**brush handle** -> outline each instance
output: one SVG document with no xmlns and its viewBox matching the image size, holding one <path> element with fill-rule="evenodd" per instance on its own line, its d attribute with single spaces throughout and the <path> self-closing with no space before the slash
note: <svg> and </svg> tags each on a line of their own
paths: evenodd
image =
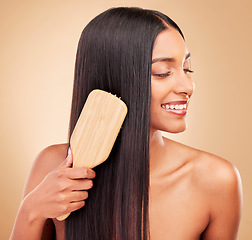
<svg viewBox="0 0 252 240">
<path fill-rule="evenodd" d="M 55 218 L 59 221 L 62 221 L 66 219 L 70 214 L 71 213 L 68 213 L 66 214 Z"/>
</svg>

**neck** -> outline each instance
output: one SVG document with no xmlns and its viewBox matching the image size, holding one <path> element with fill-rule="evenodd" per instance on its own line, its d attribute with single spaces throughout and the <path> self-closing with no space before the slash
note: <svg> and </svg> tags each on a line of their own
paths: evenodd
<svg viewBox="0 0 252 240">
<path fill-rule="evenodd" d="M 157 130 L 156 131 L 152 130 L 150 132 L 150 172 L 152 172 L 159 166 L 159 162 L 161 161 L 163 153 L 165 149 L 165 146 L 163 138 L 161 132 Z"/>
</svg>

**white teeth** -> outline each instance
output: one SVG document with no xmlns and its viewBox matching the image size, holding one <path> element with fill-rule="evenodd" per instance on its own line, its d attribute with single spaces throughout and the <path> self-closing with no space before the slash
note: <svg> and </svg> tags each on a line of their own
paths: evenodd
<svg viewBox="0 0 252 240">
<path fill-rule="evenodd" d="M 174 110 L 172 109 L 178 110 L 182 110 L 187 108 L 187 104 L 183 104 L 179 105 L 178 104 L 176 105 L 172 105 L 166 104 L 161 106 L 163 107 L 162 108 L 166 109 L 170 109 Z"/>
</svg>

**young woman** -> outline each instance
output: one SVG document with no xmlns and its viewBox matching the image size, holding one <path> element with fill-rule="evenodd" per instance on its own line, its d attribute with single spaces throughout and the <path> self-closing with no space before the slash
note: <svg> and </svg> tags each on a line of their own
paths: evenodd
<svg viewBox="0 0 252 240">
<path fill-rule="evenodd" d="M 115 8 L 106 11 L 95 18 L 84 29 L 80 39 L 77 53 L 71 115 L 69 133 L 70 137 L 89 92 L 98 88 L 120 96 L 128 107 L 128 114 L 108 160 L 93 170 L 84 168 L 71 168 L 72 158 L 68 143 L 51 146 L 42 151 L 35 162 L 26 185 L 23 198 L 10 239 L 43 239 L 128 240 L 140 240 L 144 239 L 159 240 L 169 239 L 176 240 L 229 240 L 236 239 L 241 211 L 241 185 L 239 175 L 235 167 L 229 162 L 214 155 L 186 146 L 163 137 L 160 131 L 178 133 L 186 130 L 186 118 L 190 98 L 193 93 L 194 85 L 191 78 L 190 53 L 186 46 L 182 32 L 172 20 L 160 12 L 135 8 Z M 73 212 L 65 221 L 59 222 L 54 218 L 69 212 Z"/>
</svg>

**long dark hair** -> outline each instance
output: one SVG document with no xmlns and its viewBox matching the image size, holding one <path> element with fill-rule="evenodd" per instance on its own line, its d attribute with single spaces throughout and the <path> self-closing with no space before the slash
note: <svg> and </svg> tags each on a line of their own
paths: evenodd
<svg viewBox="0 0 252 240">
<path fill-rule="evenodd" d="M 89 196 L 84 207 L 72 213 L 67 219 L 65 225 L 65 231 L 66 239 L 84 240 L 145 240 L 149 238 L 148 206 L 149 190 L 149 146 L 150 124 L 151 76 L 151 66 L 153 45 L 158 34 L 170 26 L 175 28 L 183 35 L 177 25 L 169 18 L 160 12 L 135 8 L 114 8 L 106 11 L 96 17 L 85 27 L 80 38 L 76 58 L 75 73 L 69 134 L 70 137 L 88 95 L 94 89 L 101 89 L 121 97 L 128 107 L 128 113 L 108 160 L 95 168 L 96 174 L 93 187 L 89 192 Z"/>
</svg>

